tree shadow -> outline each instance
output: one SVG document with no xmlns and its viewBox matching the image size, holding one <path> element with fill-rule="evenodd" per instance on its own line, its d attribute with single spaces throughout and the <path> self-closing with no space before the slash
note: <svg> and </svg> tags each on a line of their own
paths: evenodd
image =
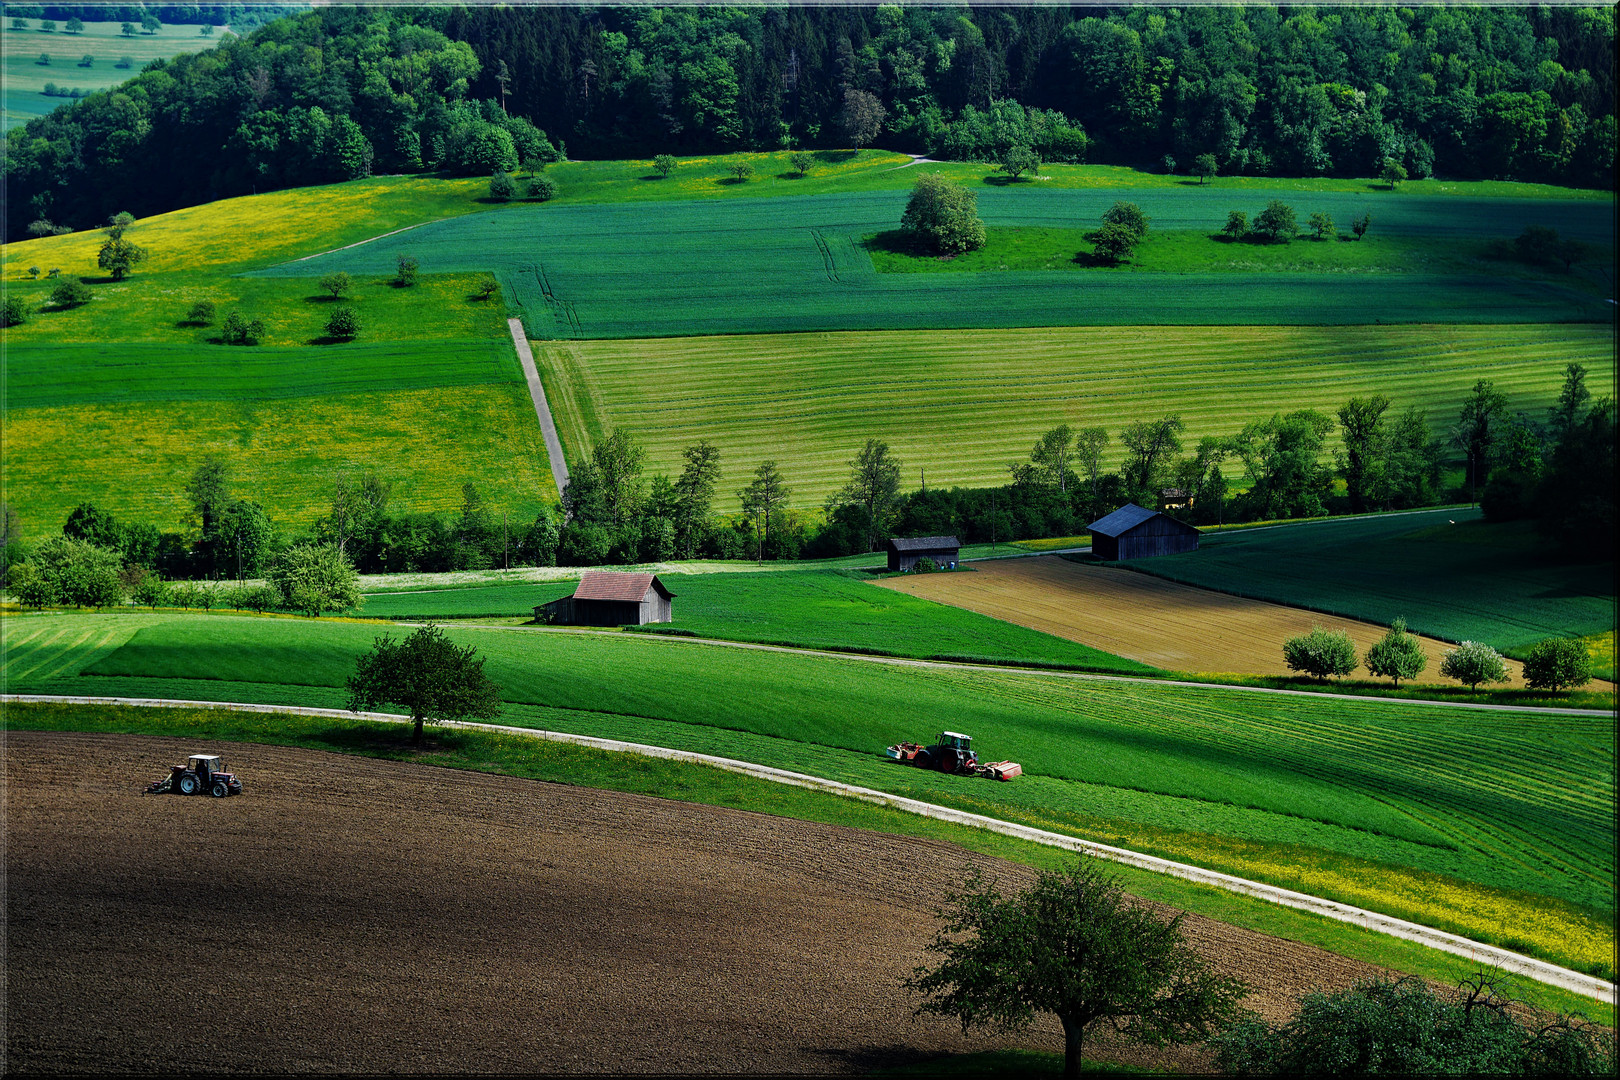
<svg viewBox="0 0 1620 1080">
<path fill-rule="evenodd" d="M 86 276 L 80 276 L 79 280 L 87 285 L 105 285 L 119 283 L 120 279 L 108 275 L 94 277 Z"/>
<path fill-rule="evenodd" d="M 861 247 L 869 252 L 875 251 L 919 257 L 929 257 L 937 254 L 917 244 L 909 233 L 900 229 L 892 229 L 864 238 L 859 242 Z"/>
<path fill-rule="evenodd" d="M 319 346 L 349 344 L 354 342 L 355 337 L 343 337 L 327 334 L 315 337 L 307 340 L 306 344 L 312 346 Z"/>
<path fill-rule="evenodd" d="M 734 176 L 717 178 L 715 182 L 720 185 L 727 186 L 736 186 L 747 183 L 749 178 L 738 177 Z"/>
<path fill-rule="evenodd" d="M 1118 260 L 1091 252 L 1080 251 L 1076 253 L 1071 261 L 1076 265 L 1088 268 L 1101 269 L 1117 268 L 1126 264 L 1129 260 Z"/>
<path fill-rule="evenodd" d="M 1201 187 L 1208 185 L 1194 178 L 1180 179 L 1176 181 L 1178 186 L 1188 186 Z"/>
<path fill-rule="evenodd" d="M 1020 178 L 1013 177 L 1003 174 L 988 174 L 981 179 L 984 184 L 999 187 L 1006 187 L 1020 182 Z"/>
<path fill-rule="evenodd" d="M 347 299 L 346 297 L 327 295 L 312 295 L 304 298 L 306 303 L 327 304 L 340 302 Z"/>
<path fill-rule="evenodd" d="M 661 181 L 668 178 L 662 174 L 656 173 L 642 175 L 639 179 L 646 181 Z"/>
<path fill-rule="evenodd" d="M 861 151 L 857 150 L 823 150 L 814 152 L 814 156 L 821 161 L 832 163 L 841 163 L 852 159 L 858 156 Z"/>
<path fill-rule="evenodd" d="M 432 727 L 425 728 L 422 743 L 418 746 L 412 744 L 413 728 L 410 724 L 391 725 L 369 723 L 355 726 L 335 726 L 311 733 L 307 736 L 311 742 L 346 752 L 375 755 L 408 756 L 453 752 L 462 748 L 464 740 L 459 732 L 441 730 L 431 735 Z"/>
<path fill-rule="evenodd" d="M 786 180 L 791 180 L 795 181 L 805 179 L 808 174 L 800 173 L 792 171 L 776 174 L 775 179 Z"/>
</svg>

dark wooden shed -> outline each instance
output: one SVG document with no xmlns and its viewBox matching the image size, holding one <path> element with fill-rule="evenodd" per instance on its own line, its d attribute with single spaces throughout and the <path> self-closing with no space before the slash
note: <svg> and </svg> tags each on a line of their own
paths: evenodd
<svg viewBox="0 0 1620 1080">
<path fill-rule="evenodd" d="M 614 626 L 672 622 L 672 600 L 674 596 L 653 573 L 585 571 L 574 594 L 534 608 L 536 621 L 567 625 Z"/>
<path fill-rule="evenodd" d="M 1088 526 L 1093 538 L 1092 553 L 1103 559 L 1117 561 L 1181 553 L 1197 550 L 1200 531 L 1166 514 L 1129 503 Z"/>
<path fill-rule="evenodd" d="M 955 536 L 933 536 L 917 538 L 891 538 L 886 542 L 888 571 L 912 571 L 923 557 L 931 558 L 938 567 L 955 569 L 961 544 Z"/>
</svg>

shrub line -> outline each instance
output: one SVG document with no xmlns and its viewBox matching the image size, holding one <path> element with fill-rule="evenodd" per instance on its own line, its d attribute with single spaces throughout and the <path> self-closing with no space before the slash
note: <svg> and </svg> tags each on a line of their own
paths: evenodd
<svg viewBox="0 0 1620 1080">
<path fill-rule="evenodd" d="M 1093 855 L 1140 869 L 1168 875 L 1309 912 L 1481 962 L 1612 1005 L 1616 996 L 1614 983 L 1544 961 L 1435 929 L 1349 905 L 1174 861 L 854 785 L 724 757 L 649 745 L 531 728 L 486 723 L 452 722 L 443 726 L 518 735 L 597 749 L 710 766 L 778 783 L 828 792 L 960 825 L 982 829 L 1052 847 Z M 220 708 L 235 711 L 288 714 L 408 724 L 411 718 L 395 714 L 243 703 L 40 695 L 0 695 L 0 701 L 147 707 Z"/>
</svg>

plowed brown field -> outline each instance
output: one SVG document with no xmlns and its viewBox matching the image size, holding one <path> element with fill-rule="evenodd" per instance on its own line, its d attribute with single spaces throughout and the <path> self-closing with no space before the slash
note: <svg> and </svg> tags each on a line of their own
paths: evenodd
<svg viewBox="0 0 1620 1080">
<path fill-rule="evenodd" d="M 1282 642 L 1315 626 L 1348 631 L 1361 655 L 1387 632 L 1387 627 L 1219 593 L 1117 568 L 1082 565 L 1054 556 L 975 561 L 972 573 L 903 576 L 881 580 L 884 586 L 1035 629 L 1168 670 L 1185 672 L 1290 675 L 1282 657 Z M 1435 639 L 1420 638 L 1430 661 L 1418 683 L 1443 683 L 1437 672 L 1444 652 L 1453 646 Z M 1498 685 L 1523 687 L 1522 664 L 1506 659 L 1511 682 Z"/>
<path fill-rule="evenodd" d="M 1005 1044 L 1059 1050 L 1062 1036 L 1050 1022 L 1018 1040 L 965 1038 L 953 1023 L 915 1018 L 899 981 L 923 958 L 940 895 L 975 864 L 1014 887 L 1031 872 L 948 845 L 681 802 L 255 744 L 212 746 L 245 781 L 245 795 L 223 800 L 139 795 L 141 786 L 198 746 L 163 738 L 16 732 L 6 735 L 7 1072 L 205 1071 L 843 1073 Z M 1190 916 L 1188 937 L 1223 970 L 1258 984 L 1249 1004 L 1277 1018 L 1310 986 L 1340 987 L 1375 970 L 1326 952 Z M 1161 1053 L 1102 1043 L 1106 1057 L 1199 1068 L 1200 1051 Z"/>
</svg>

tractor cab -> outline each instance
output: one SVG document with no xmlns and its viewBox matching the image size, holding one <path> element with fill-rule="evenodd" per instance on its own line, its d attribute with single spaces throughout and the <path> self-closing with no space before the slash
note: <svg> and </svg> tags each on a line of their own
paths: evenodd
<svg viewBox="0 0 1620 1080">
<path fill-rule="evenodd" d="M 971 737 L 967 735 L 943 730 L 938 737 L 936 745 L 949 749 L 959 750 L 965 753 L 971 752 Z"/>
<path fill-rule="evenodd" d="M 188 759 L 187 771 L 194 772 L 205 785 L 209 782 L 213 774 L 226 772 L 222 758 L 216 755 L 191 755 Z"/>
</svg>

